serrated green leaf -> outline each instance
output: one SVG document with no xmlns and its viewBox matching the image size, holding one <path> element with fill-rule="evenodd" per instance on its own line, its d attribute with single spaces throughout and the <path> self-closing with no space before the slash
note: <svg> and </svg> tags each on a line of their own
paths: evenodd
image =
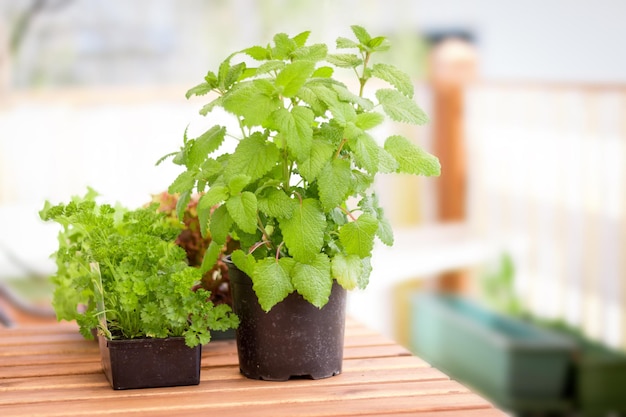
<svg viewBox="0 0 626 417">
<path fill-rule="evenodd" d="M 378 222 L 375 217 L 367 213 L 363 213 L 356 221 L 347 224 L 341 227 L 339 231 L 339 239 L 345 250 L 349 254 L 354 254 L 362 258 L 370 256 L 373 248 L 375 234 L 378 228 Z"/>
<path fill-rule="evenodd" d="M 382 114 L 375 112 L 367 112 L 358 114 L 355 123 L 356 126 L 364 130 L 368 130 L 378 126 L 384 122 L 385 118 Z"/>
<path fill-rule="evenodd" d="M 296 106 L 290 112 L 286 109 L 280 109 L 272 114 L 272 118 L 278 131 L 282 134 L 287 144 L 287 147 L 298 160 L 303 160 L 310 154 L 312 141 L 313 131 L 312 125 L 314 120 L 314 115 L 313 111 L 305 107 Z"/>
<path fill-rule="evenodd" d="M 207 158 L 200 166 L 201 177 L 205 182 L 210 182 L 219 174 L 220 174 L 223 168 L 222 164 L 211 158 Z"/>
<path fill-rule="evenodd" d="M 226 202 L 226 206 L 231 217 L 234 221 L 243 231 L 251 234 L 256 232 L 257 226 L 257 200 L 255 195 L 251 192 L 245 191 L 238 195 L 231 196 Z"/>
<path fill-rule="evenodd" d="M 434 176 L 440 175 L 440 164 L 437 158 L 414 144 L 404 137 L 397 135 L 388 138 L 385 142 L 384 148 L 399 164 L 397 172 L 401 172 L 415 175 Z"/>
<path fill-rule="evenodd" d="M 257 296 L 259 303 L 264 311 L 268 312 L 275 305 L 284 299 L 294 290 L 289 273 L 295 262 L 289 258 L 281 258 L 278 262 L 273 258 L 265 258 L 257 262 L 252 278 L 253 282 L 253 288 Z"/>
<path fill-rule="evenodd" d="M 282 231 L 284 240 L 291 256 L 298 261 L 305 262 L 312 260 L 320 252 L 324 242 L 324 233 L 326 224 L 325 217 L 316 199 L 305 199 L 294 209 L 291 217 L 279 219 L 280 227 Z"/>
<path fill-rule="evenodd" d="M 294 42 L 295 42 L 297 46 L 302 47 L 305 45 L 309 37 L 311 32 L 309 31 L 305 31 L 298 34 L 292 38 Z"/>
<path fill-rule="evenodd" d="M 279 189 L 268 189 L 262 197 L 258 198 L 258 209 L 269 216 L 279 218 L 286 218 L 291 217 L 294 210 L 298 205 L 297 201 L 291 198 L 283 191 Z"/>
<path fill-rule="evenodd" d="M 332 67 L 324 66 L 318 68 L 313 72 L 312 77 L 329 78 L 333 75 L 334 71 Z"/>
<path fill-rule="evenodd" d="M 181 193 L 179 196 L 176 207 L 176 211 L 178 219 L 182 220 L 184 216 L 184 213 L 190 201 L 191 197 L 191 190 L 189 190 Z"/>
<path fill-rule="evenodd" d="M 292 58 L 294 61 L 299 60 L 304 60 L 313 62 L 317 62 L 325 59 L 328 52 L 326 44 L 315 44 L 308 46 L 302 47 L 295 50 L 292 55 Z"/>
<path fill-rule="evenodd" d="M 372 270 L 371 261 L 371 257 L 368 257 L 361 259 L 362 267 L 362 272 L 360 277 L 359 278 L 358 288 L 362 289 L 366 288 L 369 282 L 369 278 Z"/>
<path fill-rule="evenodd" d="M 213 207 L 228 198 L 228 190 L 223 186 L 213 186 L 205 194 L 200 197 L 197 207 L 198 219 L 200 224 L 202 237 L 206 237 L 210 218 Z"/>
<path fill-rule="evenodd" d="M 362 264 L 361 259 L 357 255 L 351 254 L 346 255 L 339 253 L 333 257 L 331 261 L 331 265 L 332 277 L 343 287 L 348 290 L 355 289 L 358 285 L 360 277 L 362 273 Z"/>
<path fill-rule="evenodd" d="M 278 96 L 271 93 L 272 85 L 267 80 L 259 79 L 260 80 L 247 81 L 239 83 L 228 92 L 221 97 L 223 106 L 225 110 L 235 115 L 243 117 L 245 122 L 249 125 L 261 125 L 269 116 L 272 112 L 281 106 Z"/>
<path fill-rule="evenodd" d="M 276 78 L 275 84 L 282 93 L 283 97 L 291 97 L 295 96 L 311 74 L 313 73 L 315 66 L 313 62 L 307 61 L 296 61 L 289 64 L 283 68 Z"/>
<path fill-rule="evenodd" d="M 358 166 L 366 170 L 371 174 L 375 174 L 378 173 L 380 148 L 372 137 L 364 133 L 354 138 L 349 140 L 348 145 L 349 143 L 350 148 L 354 153 L 355 161 Z"/>
<path fill-rule="evenodd" d="M 232 262 L 243 272 L 251 278 L 255 273 L 256 261 L 253 255 L 249 254 L 246 255 L 240 248 L 232 252 L 231 257 Z"/>
<path fill-rule="evenodd" d="M 224 140 L 226 128 L 217 125 L 212 127 L 193 141 L 189 153 L 187 167 L 198 167 L 207 157 L 209 155 L 220 147 Z"/>
<path fill-rule="evenodd" d="M 397 171 L 399 165 L 395 158 L 384 149 L 379 146 L 379 153 L 378 157 L 379 161 L 378 171 L 381 173 L 393 173 Z"/>
<path fill-rule="evenodd" d="M 293 268 L 291 278 L 293 285 L 299 294 L 306 300 L 318 308 L 322 308 L 328 301 L 332 288 L 332 279 L 330 271 L 331 268 L 328 256 L 322 253 L 318 253 L 313 259 L 306 263 L 302 262 L 297 262 Z"/>
<path fill-rule="evenodd" d="M 417 105 L 413 100 L 405 96 L 397 90 L 387 89 L 381 89 L 376 92 L 376 95 L 386 114 L 394 121 L 405 122 L 420 125 L 424 124 L 428 122 L 428 118 L 424 112 Z"/>
<path fill-rule="evenodd" d="M 323 116 L 327 110 L 327 106 L 315 93 L 309 86 L 305 84 L 299 91 L 297 97 L 301 99 L 304 103 L 309 105 L 314 112 L 316 116 Z"/>
<path fill-rule="evenodd" d="M 168 192 L 171 194 L 174 194 L 186 192 L 192 190 L 195 184 L 195 171 L 185 171 L 180 174 L 168 188 Z"/>
<path fill-rule="evenodd" d="M 212 269 L 218 260 L 222 252 L 223 246 L 214 241 L 211 241 L 208 248 L 205 252 L 200 269 L 203 274 Z"/>
<path fill-rule="evenodd" d="M 197 85 L 193 87 L 186 92 L 185 96 L 188 100 L 191 96 L 201 96 L 205 95 L 211 91 L 215 86 L 205 82 L 202 83 Z"/>
<path fill-rule="evenodd" d="M 348 102 L 356 104 L 364 110 L 368 111 L 374 108 L 374 104 L 368 99 L 360 96 L 351 92 L 348 88 L 343 85 L 339 84 L 333 84 L 332 87 L 337 93 L 339 100 Z"/>
<path fill-rule="evenodd" d="M 346 126 L 348 123 L 356 121 L 356 112 L 352 104 L 345 102 L 339 102 L 333 105 L 329 105 L 329 109 L 333 116 L 335 122 L 341 126 Z"/>
<path fill-rule="evenodd" d="M 252 58 L 258 61 L 262 61 L 270 58 L 269 57 L 270 52 L 267 48 L 260 46 L 252 46 L 254 47 L 247 48 L 242 51 L 242 52 L 246 54 Z"/>
<path fill-rule="evenodd" d="M 394 242 L 394 236 L 392 227 L 390 223 L 387 218 L 381 214 L 378 218 L 379 225 L 377 230 L 376 235 L 380 240 L 384 244 L 388 246 L 392 246 Z"/>
<path fill-rule="evenodd" d="M 355 42 L 350 39 L 343 37 L 338 37 L 336 41 L 336 47 L 339 49 L 359 48 L 359 44 Z"/>
<path fill-rule="evenodd" d="M 223 245 L 225 244 L 229 232 L 233 221 L 225 205 L 222 205 L 213 211 L 209 225 L 209 229 L 212 240 L 217 242 L 218 244 Z"/>
<path fill-rule="evenodd" d="M 352 31 L 356 37 L 362 45 L 368 45 L 372 38 L 371 37 L 367 30 L 361 26 L 357 25 L 352 25 L 351 27 Z"/>
<path fill-rule="evenodd" d="M 201 115 L 205 116 L 210 112 L 217 106 L 222 106 L 223 100 L 223 98 L 221 95 L 207 104 L 203 106 L 199 112 Z"/>
<path fill-rule="evenodd" d="M 319 189 L 320 199 L 324 211 L 329 211 L 335 207 L 341 205 L 353 191 L 352 186 L 352 172 L 349 160 L 339 159 L 334 159 L 326 165 L 318 176 L 317 181 Z"/>
<path fill-rule="evenodd" d="M 313 182 L 332 157 L 334 152 L 334 146 L 330 143 L 324 140 L 318 139 L 313 139 L 309 157 L 297 165 L 301 176 L 310 182 Z"/>
<path fill-rule="evenodd" d="M 338 67 L 343 68 L 355 68 L 363 63 L 363 60 L 355 54 L 327 54 L 326 61 Z"/>
<path fill-rule="evenodd" d="M 272 169 L 274 165 L 278 162 L 279 154 L 278 148 L 271 142 L 266 141 L 264 136 L 258 132 L 240 141 L 234 152 L 229 158 L 225 173 L 226 177 L 230 179 L 237 175 L 243 174 L 249 176 L 252 181 L 258 179 Z"/>
<path fill-rule="evenodd" d="M 272 72 L 282 70 L 285 66 L 285 62 L 283 61 L 276 60 L 273 60 L 266 62 L 261 65 L 258 67 L 256 75 L 261 75 Z"/>
<path fill-rule="evenodd" d="M 409 98 L 413 98 L 414 92 L 414 88 L 409 75 L 392 65 L 381 63 L 376 63 L 372 69 L 372 75 L 390 83 L 400 92 Z"/>
<path fill-rule="evenodd" d="M 228 188 L 231 195 L 239 194 L 250 182 L 251 178 L 247 175 L 243 174 L 239 174 L 232 177 L 228 184 Z"/>
<path fill-rule="evenodd" d="M 283 33 L 278 33 L 273 38 L 275 46 L 272 50 L 272 57 L 276 59 L 282 60 L 287 59 L 292 52 L 298 47 L 298 45 L 295 40 L 291 39 L 287 34 Z"/>
<path fill-rule="evenodd" d="M 246 64 L 242 62 L 230 67 L 226 75 L 223 88 L 230 88 L 234 83 L 238 81 L 246 68 Z"/>
</svg>

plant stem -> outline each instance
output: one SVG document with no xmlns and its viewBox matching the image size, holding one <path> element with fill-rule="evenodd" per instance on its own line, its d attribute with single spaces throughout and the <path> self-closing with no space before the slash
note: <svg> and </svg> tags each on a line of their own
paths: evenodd
<svg viewBox="0 0 626 417">
<path fill-rule="evenodd" d="M 359 79 L 360 84 L 359 95 L 361 97 L 363 97 L 363 93 L 366 82 L 367 82 L 366 73 L 367 66 L 369 62 L 371 56 L 371 52 L 366 52 L 363 64 L 363 69 L 361 77 Z"/>
</svg>

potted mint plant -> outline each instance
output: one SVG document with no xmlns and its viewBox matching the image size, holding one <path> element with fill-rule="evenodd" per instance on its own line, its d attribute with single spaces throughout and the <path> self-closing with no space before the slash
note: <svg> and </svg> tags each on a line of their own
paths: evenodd
<svg viewBox="0 0 626 417">
<path fill-rule="evenodd" d="M 369 132 L 387 120 L 417 124 L 424 124 L 428 118 L 413 100 L 413 86 L 408 75 L 387 63 L 373 63 L 373 56 L 390 48 L 385 37 L 372 37 L 362 26 L 351 26 L 356 39 L 338 38 L 337 47 L 347 53 L 330 54 L 326 44 L 307 44 L 309 31 L 293 37 L 280 33 L 266 46 L 253 46 L 229 55 L 215 72 L 209 71 L 203 82 L 187 91 L 187 97 L 208 95 L 208 102 L 200 111 L 204 116 L 219 106 L 236 119 L 239 129 L 232 132 L 217 124 L 195 139 L 184 136 L 182 149 L 164 157 L 185 168 L 169 187 L 169 192 L 178 193 L 183 204 L 194 192 L 202 193 L 197 208 L 202 232 L 211 234 L 213 240 L 206 252 L 204 263 L 216 263 L 228 236 L 239 241 L 241 248 L 231 254 L 231 279 L 235 311 L 241 321 L 237 336 L 241 372 L 251 378 L 283 380 L 292 376 L 327 377 L 341 372 L 345 307 L 345 291 L 366 286 L 371 269 L 370 261 L 375 238 L 388 245 L 393 243 L 392 231 L 371 187 L 377 174 L 404 173 L 429 176 L 439 175 L 440 167 L 437 159 L 401 135 L 389 136 L 381 147 Z M 345 69 L 355 74 L 358 87 L 354 93 L 334 72 Z M 385 81 L 386 85 L 370 94 L 365 86 L 372 77 Z M 226 140 L 236 144 L 232 153 L 220 150 Z"/>
<path fill-rule="evenodd" d="M 165 213 L 158 212 L 156 204 L 134 210 L 128 210 L 120 206 L 97 205 L 94 192 L 90 192 L 83 198 L 76 198 L 67 204 L 52 205 L 48 201 L 40 213 L 41 219 L 60 223 L 63 228 L 59 235 L 59 247 L 55 255 L 58 269 L 53 279 L 55 286 L 53 304 L 59 319 L 76 320 L 84 337 L 91 338 L 91 329 L 97 328 L 103 369 L 112 387 L 120 389 L 199 384 L 201 345 L 210 342 L 210 330 L 224 330 L 237 326 L 237 318 L 226 304 L 215 306 L 207 300 L 210 294 L 203 289 L 191 290 L 201 277 L 200 269 L 186 265 L 186 252 L 174 242 L 180 231 L 179 225 L 167 220 Z"/>
</svg>

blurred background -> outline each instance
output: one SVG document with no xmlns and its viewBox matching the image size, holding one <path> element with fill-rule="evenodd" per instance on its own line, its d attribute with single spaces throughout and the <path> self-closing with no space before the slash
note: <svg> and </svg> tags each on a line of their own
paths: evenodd
<svg viewBox="0 0 626 417">
<path fill-rule="evenodd" d="M 269 42 L 277 31 L 294 35 L 311 29 L 311 41 L 333 43 L 337 36 L 351 36 L 349 25 L 361 24 L 374 35 L 387 35 L 395 46 L 384 59 L 409 72 L 418 88 L 417 101 L 432 118 L 427 127 L 383 126 L 380 139 L 399 131 L 441 158 L 443 175 L 438 179 L 382 178 L 377 185 L 384 208 L 397 232 L 394 248 L 377 247 L 371 284 L 366 291 L 351 294 L 349 313 L 406 345 L 410 339 L 411 295 L 417 289 L 438 288 L 472 297 L 504 314 L 528 314 L 561 321 L 582 331 L 587 337 L 617 349 L 626 348 L 626 170 L 626 54 L 621 44 L 626 37 L 626 3 L 620 0 L 532 0 L 520 1 L 476 0 L 136 0 L 131 2 L 96 0 L 21 0 L 0 2 L 0 280 L 14 289 L 46 295 L 45 279 L 32 283 L 28 278 L 48 276 L 55 266 L 48 256 L 56 248 L 56 228 L 39 222 L 37 212 L 46 200 L 62 202 L 92 186 L 107 199 L 136 207 L 166 188 L 179 171 L 170 163 L 155 167 L 157 158 L 179 148 L 187 125 L 192 136 L 216 122 L 198 116 L 203 100 L 185 100 L 184 93 L 233 50 Z"/>
</svg>

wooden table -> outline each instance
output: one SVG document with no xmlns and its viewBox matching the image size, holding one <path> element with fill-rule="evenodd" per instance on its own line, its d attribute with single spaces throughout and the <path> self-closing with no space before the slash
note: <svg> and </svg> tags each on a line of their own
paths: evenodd
<svg viewBox="0 0 626 417">
<path fill-rule="evenodd" d="M 203 348 L 201 383 L 195 386 L 118 391 L 112 390 L 101 369 L 97 343 L 81 339 L 75 325 L 67 323 L 23 327 L 16 329 L 0 329 L 0 416 L 77 416 L 81 415 L 168 416 L 198 415 L 205 416 L 287 416 L 386 416 L 429 415 L 440 417 L 488 417 L 505 415 L 485 400 L 393 342 L 349 319 L 347 323 L 343 374 L 318 381 L 300 379 L 283 382 L 268 382 L 248 379 L 239 374 L 235 341 L 214 341 Z"/>
</svg>

